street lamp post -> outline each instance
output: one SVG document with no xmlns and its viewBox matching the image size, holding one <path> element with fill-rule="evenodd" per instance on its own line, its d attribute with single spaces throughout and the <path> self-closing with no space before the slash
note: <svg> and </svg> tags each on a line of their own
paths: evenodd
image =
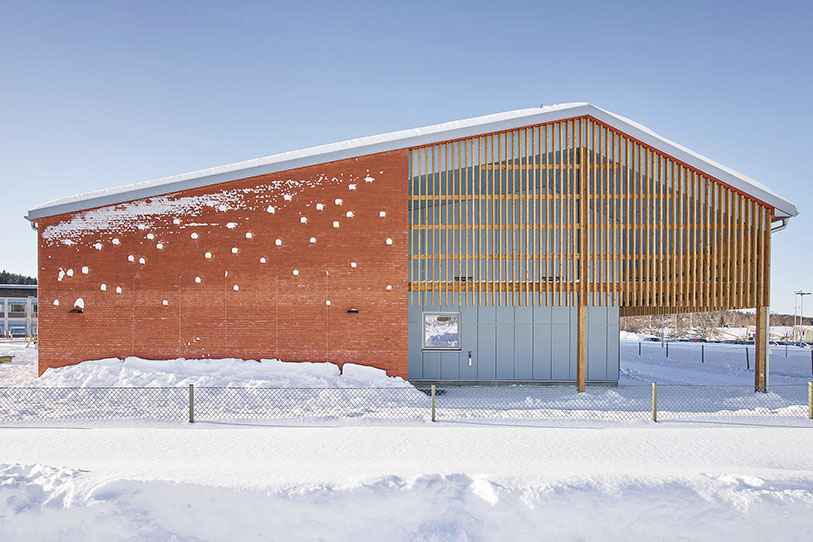
<svg viewBox="0 0 813 542">
<path fill-rule="evenodd" d="M 804 336 L 803 329 L 800 328 L 803 324 L 803 304 L 804 296 L 811 295 L 811 292 L 805 292 L 798 290 L 793 293 L 799 296 L 800 300 L 800 304 L 799 325 L 800 329 L 799 338 L 799 346 L 802 346 L 803 342 L 803 334 Z"/>
</svg>

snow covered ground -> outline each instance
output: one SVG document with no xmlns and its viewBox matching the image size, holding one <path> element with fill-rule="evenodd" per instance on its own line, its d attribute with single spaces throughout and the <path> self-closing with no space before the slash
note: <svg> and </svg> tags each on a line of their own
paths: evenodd
<svg viewBox="0 0 813 542">
<path fill-rule="evenodd" d="M 813 504 L 813 423 L 805 418 L 772 415 L 759 418 L 667 419 L 656 425 L 643 419 L 624 423 L 579 419 L 486 421 L 442 416 L 437 424 L 421 419 L 359 425 L 350 420 L 327 425 L 218 422 L 155 424 L 77 422 L 48 427 L 40 423 L 0 427 L 0 532 L 3 540 L 452 540 L 740 540 L 810 540 Z M 364 369 L 342 373 L 324 363 L 290 369 L 277 362 L 151 362 L 105 360 L 76 369 L 53 371 L 37 384 L 184 386 L 188 384 L 255 386 L 306 384 L 321 386 L 389 385 L 398 394 L 410 386 Z M 645 392 L 652 379 L 668 384 L 753 384 L 753 372 L 746 369 L 744 346 L 706 346 L 704 364 L 699 360 L 699 345 L 670 345 L 669 359 L 659 344 L 643 344 L 640 357 L 637 342 L 622 342 L 622 385 Z M 770 361 L 774 388 L 793 383 L 798 388 L 809 380 L 810 351 L 775 349 Z M 0 386 L 28 385 L 36 374 L 36 350 L 0 343 L 0 355 L 14 354 L 14 362 L 0 365 Z M 570 386 L 555 393 L 555 401 L 591 400 L 602 408 L 621 408 L 634 398 L 621 388 L 592 390 L 584 400 Z M 506 388 L 501 397 L 528 396 L 521 388 Z M 453 394 L 438 397 L 439 407 L 449 408 Z"/>
</svg>

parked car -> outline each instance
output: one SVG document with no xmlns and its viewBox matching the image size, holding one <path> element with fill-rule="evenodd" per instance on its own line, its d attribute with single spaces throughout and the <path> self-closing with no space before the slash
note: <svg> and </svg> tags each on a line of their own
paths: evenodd
<svg viewBox="0 0 813 542">
<path fill-rule="evenodd" d="M 26 338 L 27 336 L 26 330 L 23 328 L 12 328 L 9 330 L 9 334 L 11 338 Z"/>
<path fill-rule="evenodd" d="M 642 340 L 645 342 L 661 342 L 661 339 L 658 337 L 647 337 Z"/>
</svg>

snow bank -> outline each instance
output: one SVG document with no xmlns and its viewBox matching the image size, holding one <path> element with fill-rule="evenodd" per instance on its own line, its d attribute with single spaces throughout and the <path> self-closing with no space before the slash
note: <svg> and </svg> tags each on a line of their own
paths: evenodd
<svg viewBox="0 0 813 542">
<path fill-rule="evenodd" d="M 323 484 L 262 492 L 189 483 L 177 484 L 161 481 L 136 481 L 117 478 L 93 485 L 81 471 L 37 465 L 0 465 L 0 522 L 7 540 L 108 540 L 125 533 L 128 540 L 367 540 L 374 531 L 375 539 L 393 541 L 554 540 L 580 540 L 615 541 L 672 539 L 677 532 L 683 540 L 731 539 L 766 540 L 808 540 L 810 515 L 813 510 L 813 488 L 808 480 L 766 480 L 757 476 L 720 475 L 649 481 L 632 476 L 613 482 L 575 477 L 572 481 L 535 485 L 519 479 L 510 484 L 498 483 L 482 475 L 456 474 L 426 474 L 412 478 L 389 476 L 358 484 Z M 590 516 L 606 520 L 585 521 Z"/>
<path fill-rule="evenodd" d="M 620 341 L 641 341 L 646 336 L 643 334 L 634 333 L 622 330 L 620 333 Z"/>
<path fill-rule="evenodd" d="M 203 359 L 147 360 L 135 357 L 129 357 L 124 360 L 113 358 L 83 362 L 72 366 L 46 370 L 43 376 L 29 385 L 39 387 L 174 387 L 192 384 L 204 387 L 231 387 L 342 388 L 365 387 L 411 387 L 409 383 L 398 377 L 388 377 L 382 369 L 345 363 L 343 373 L 336 364 L 325 362 L 285 362 L 278 360 Z"/>
<path fill-rule="evenodd" d="M 13 360 L 9 363 L 4 363 L 0 364 L 0 387 L 8 387 L 21 386 L 30 382 L 37 377 L 37 369 L 38 351 L 36 347 L 26 347 L 26 342 L 5 342 L 0 344 L 0 356 L 11 356 Z"/>
</svg>

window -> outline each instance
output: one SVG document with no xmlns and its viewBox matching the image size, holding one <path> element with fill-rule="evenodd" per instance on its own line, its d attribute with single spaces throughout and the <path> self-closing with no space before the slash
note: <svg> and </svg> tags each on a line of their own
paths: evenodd
<svg viewBox="0 0 813 542">
<path fill-rule="evenodd" d="M 423 313 L 423 349 L 436 350 L 459 350 L 461 346 L 460 319 L 460 313 L 428 313 Z"/>
</svg>

